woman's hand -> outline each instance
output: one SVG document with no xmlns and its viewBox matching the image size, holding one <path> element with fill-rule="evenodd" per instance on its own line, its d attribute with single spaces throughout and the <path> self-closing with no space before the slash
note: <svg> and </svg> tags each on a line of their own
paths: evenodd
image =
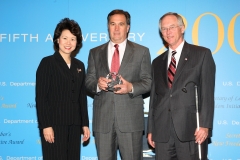
<svg viewBox="0 0 240 160">
<path fill-rule="evenodd" d="M 83 136 L 82 140 L 85 141 L 87 141 L 89 139 L 90 135 L 90 131 L 88 127 L 84 126 L 83 128 L 82 126 L 83 132 Z"/>
<path fill-rule="evenodd" d="M 49 128 L 44 128 L 43 130 L 43 134 L 46 141 L 50 143 L 54 143 L 54 132 L 52 127 L 47 127 Z"/>
</svg>

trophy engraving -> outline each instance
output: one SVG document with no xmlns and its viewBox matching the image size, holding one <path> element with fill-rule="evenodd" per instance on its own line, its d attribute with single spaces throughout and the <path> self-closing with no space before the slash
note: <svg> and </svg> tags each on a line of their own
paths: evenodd
<svg viewBox="0 0 240 160">
<path fill-rule="evenodd" d="M 110 91 L 116 91 L 120 89 L 121 88 L 113 88 L 114 86 L 118 84 L 122 84 L 122 82 L 120 78 L 121 77 L 118 73 L 114 72 L 110 72 L 107 76 L 106 78 L 111 80 L 112 81 L 107 84 L 108 86 L 107 90 Z"/>
</svg>

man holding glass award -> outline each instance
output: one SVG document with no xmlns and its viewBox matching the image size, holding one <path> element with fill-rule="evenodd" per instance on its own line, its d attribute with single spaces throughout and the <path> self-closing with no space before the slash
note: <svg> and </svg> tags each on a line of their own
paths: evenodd
<svg viewBox="0 0 240 160">
<path fill-rule="evenodd" d="M 128 12 L 121 10 L 114 10 L 109 13 L 107 18 L 110 41 L 104 44 L 90 50 L 88 61 L 88 66 L 86 80 L 86 86 L 87 90 L 94 94 L 93 109 L 93 131 L 99 160 L 117 160 L 117 150 L 119 147 L 120 154 L 122 159 L 135 160 L 142 160 L 142 139 L 144 127 L 144 123 L 143 100 L 142 95 L 150 91 L 152 79 L 151 74 L 151 62 L 149 49 L 145 47 L 130 41 L 127 38 L 130 27 L 130 15 Z"/>
</svg>

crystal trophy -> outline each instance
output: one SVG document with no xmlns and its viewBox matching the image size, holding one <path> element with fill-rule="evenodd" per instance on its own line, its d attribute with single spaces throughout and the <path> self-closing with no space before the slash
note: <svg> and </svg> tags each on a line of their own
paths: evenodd
<svg viewBox="0 0 240 160">
<path fill-rule="evenodd" d="M 107 91 L 108 90 L 109 91 L 113 91 L 111 92 L 119 90 L 121 88 L 114 88 L 114 86 L 118 84 L 122 84 L 122 82 L 120 78 L 121 77 L 118 73 L 114 72 L 110 72 L 107 76 L 106 78 L 111 80 L 112 81 L 108 82 L 107 86 L 108 85 Z"/>
</svg>

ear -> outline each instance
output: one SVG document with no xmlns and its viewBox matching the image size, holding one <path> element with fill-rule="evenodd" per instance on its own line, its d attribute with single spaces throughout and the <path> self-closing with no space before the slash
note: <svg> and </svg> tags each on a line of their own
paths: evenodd
<svg viewBox="0 0 240 160">
<path fill-rule="evenodd" d="M 181 26 L 181 33 L 184 33 L 185 31 L 185 27 L 183 26 Z"/>
<path fill-rule="evenodd" d="M 127 32 L 129 32 L 130 26 L 131 25 L 127 25 Z"/>
</svg>

